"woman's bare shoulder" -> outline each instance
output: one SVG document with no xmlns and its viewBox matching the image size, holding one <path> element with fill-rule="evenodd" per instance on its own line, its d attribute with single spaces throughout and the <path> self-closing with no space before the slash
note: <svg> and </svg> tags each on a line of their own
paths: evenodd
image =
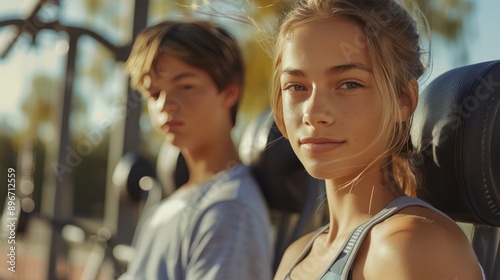
<svg viewBox="0 0 500 280">
<path fill-rule="evenodd" d="M 289 271 L 294 263 L 299 257 L 309 242 L 316 232 L 312 232 L 305 235 L 298 239 L 289 246 L 286 250 L 281 260 L 278 268 L 274 278 L 276 280 L 281 280 L 285 279 L 286 275 Z"/>
<path fill-rule="evenodd" d="M 473 250 L 465 234 L 452 220 L 433 210 L 421 207 L 409 207 L 402 210 L 382 223 L 373 228 L 370 235 L 370 243 L 363 268 L 366 273 L 365 279 L 482 279 L 481 271 Z"/>
</svg>

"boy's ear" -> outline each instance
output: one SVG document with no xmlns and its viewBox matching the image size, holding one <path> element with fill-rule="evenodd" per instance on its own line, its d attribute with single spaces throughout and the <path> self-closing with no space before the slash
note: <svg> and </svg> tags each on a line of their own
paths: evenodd
<svg viewBox="0 0 500 280">
<path fill-rule="evenodd" d="M 225 107 L 230 108 L 237 103 L 240 97 L 241 93 L 241 88 L 236 84 L 232 84 L 228 86 L 227 86 L 225 90 L 222 92 L 223 98 L 223 103 Z"/>
<path fill-rule="evenodd" d="M 413 79 L 414 80 L 409 81 L 405 89 L 405 92 L 401 95 L 400 102 L 400 110 L 401 114 L 398 118 L 397 122 L 406 122 L 412 115 L 416 108 L 418 100 L 419 88 L 417 80 Z"/>
</svg>

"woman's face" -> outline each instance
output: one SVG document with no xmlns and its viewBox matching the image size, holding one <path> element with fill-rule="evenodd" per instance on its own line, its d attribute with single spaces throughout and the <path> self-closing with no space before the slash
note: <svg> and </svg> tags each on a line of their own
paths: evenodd
<svg viewBox="0 0 500 280">
<path fill-rule="evenodd" d="M 201 148 L 209 143 L 213 137 L 218 135 L 218 128 L 224 123 L 229 123 L 229 106 L 224 96 L 218 89 L 214 81 L 207 72 L 192 66 L 169 54 L 164 54 L 157 57 L 156 66 L 147 77 L 146 85 L 149 89 L 147 95 L 149 114 L 154 127 L 160 132 L 165 134 L 170 142 L 174 145 L 181 148 Z"/>
<path fill-rule="evenodd" d="M 379 133 L 383 112 L 382 99 L 375 82 L 365 34 L 360 26 L 352 21 L 340 19 L 308 24 L 295 28 L 284 45 L 282 57 L 282 72 L 280 78 L 284 123 L 288 137 L 293 149 L 309 173 L 316 178 L 348 180 L 356 176 L 384 151 L 388 138 L 385 134 L 381 139 Z"/>
</svg>

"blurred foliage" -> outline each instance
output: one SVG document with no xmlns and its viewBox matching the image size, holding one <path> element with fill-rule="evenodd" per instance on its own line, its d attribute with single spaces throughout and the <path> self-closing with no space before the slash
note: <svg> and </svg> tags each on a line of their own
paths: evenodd
<svg viewBox="0 0 500 280">
<path fill-rule="evenodd" d="M 95 44 L 95 50 L 90 57 L 91 62 L 81 67 L 84 69 L 80 69 L 82 75 L 89 78 L 98 86 L 103 87 L 107 81 L 108 81 L 112 78 L 113 68 L 116 63 L 112 60 L 113 54 L 110 50 L 99 44 Z"/>
<path fill-rule="evenodd" d="M 107 166 L 108 160 L 109 138 L 106 134 L 104 138 L 98 145 L 92 147 L 89 154 L 81 157 L 81 162 L 74 170 L 73 176 L 74 180 L 74 189 L 73 198 L 75 215 L 80 217 L 97 218 L 101 218 L 104 212 L 105 189 Z M 76 150 L 78 144 L 88 140 L 85 136 L 79 134 L 73 142 L 72 148 Z"/>
<path fill-rule="evenodd" d="M 451 50 L 451 54 L 456 56 L 457 64 L 466 64 L 468 60 L 468 40 L 470 39 L 465 36 L 467 19 L 469 19 L 474 9 L 475 3 L 473 0 L 442 0 L 438 1 L 434 0 L 417 0 L 416 3 L 429 24 L 431 35 L 443 38 L 447 44 L 454 47 Z"/>
<path fill-rule="evenodd" d="M 474 1 L 470 0 L 442 0 L 438 1 L 434 0 L 417 0 L 416 2 L 430 24 L 432 33 L 443 37 L 449 42 L 453 42 L 462 37 L 466 20 L 470 15 L 474 7 Z"/>
<path fill-rule="evenodd" d="M 132 16 L 134 0 L 82 0 L 78 2 L 81 2 L 85 8 L 85 15 L 87 22 L 83 23 L 84 27 L 92 29 L 95 32 L 99 33 L 115 44 L 126 44 L 131 38 L 129 33 L 130 33 L 132 25 Z"/>
<path fill-rule="evenodd" d="M 43 135 L 44 131 L 41 131 L 48 126 L 55 126 L 57 119 L 57 109 L 58 93 L 61 92 L 60 82 L 51 77 L 41 73 L 33 78 L 30 93 L 31 94 L 25 95 L 21 102 L 21 110 L 23 115 L 27 117 L 27 125 L 24 132 L 23 130 L 19 135 L 21 137 L 30 137 L 34 138 L 43 137 L 50 137 L 46 140 L 52 141 L 51 136 Z M 85 111 L 85 108 L 80 108 L 80 111 Z"/>
</svg>

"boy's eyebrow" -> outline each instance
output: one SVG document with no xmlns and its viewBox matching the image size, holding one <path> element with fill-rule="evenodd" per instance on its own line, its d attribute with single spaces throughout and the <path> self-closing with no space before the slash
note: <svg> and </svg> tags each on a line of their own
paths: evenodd
<svg viewBox="0 0 500 280">
<path fill-rule="evenodd" d="M 349 64 L 339 65 L 333 66 L 326 71 L 328 73 L 334 73 L 345 72 L 349 70 L 358 69 L 367 72 L 372 72 L 371 68 L 361 63 L 353 63 Z M 281 75 L 285 75 L 283 74 L 300 77 L 305 77 L 306 75 L 302 70 L 291 68 L 285 68 L 281 71 Z"/>
<path fill-rule="evenodd" d="M 197 77 L 198 75 L 192 72 L 182 72 L 184 73 L 180 73 L 171 78 L 171 81 L 175 82 L 176 81 L 180 80 L 187 77 Z M 160 71 L 159 70 L 157 75 L 160 77 L 162 77 L 162 72 Z"/>
<path fill-rule="evenodd" d="M 189 77 L 195 77 L 199 76 L 194 73 L 190 72 L 183 72 L 185 73 L 181 73 L 177 75 L 172 78 L 172 81 L 177 81 L 184 78 Z"/>
</svg>

